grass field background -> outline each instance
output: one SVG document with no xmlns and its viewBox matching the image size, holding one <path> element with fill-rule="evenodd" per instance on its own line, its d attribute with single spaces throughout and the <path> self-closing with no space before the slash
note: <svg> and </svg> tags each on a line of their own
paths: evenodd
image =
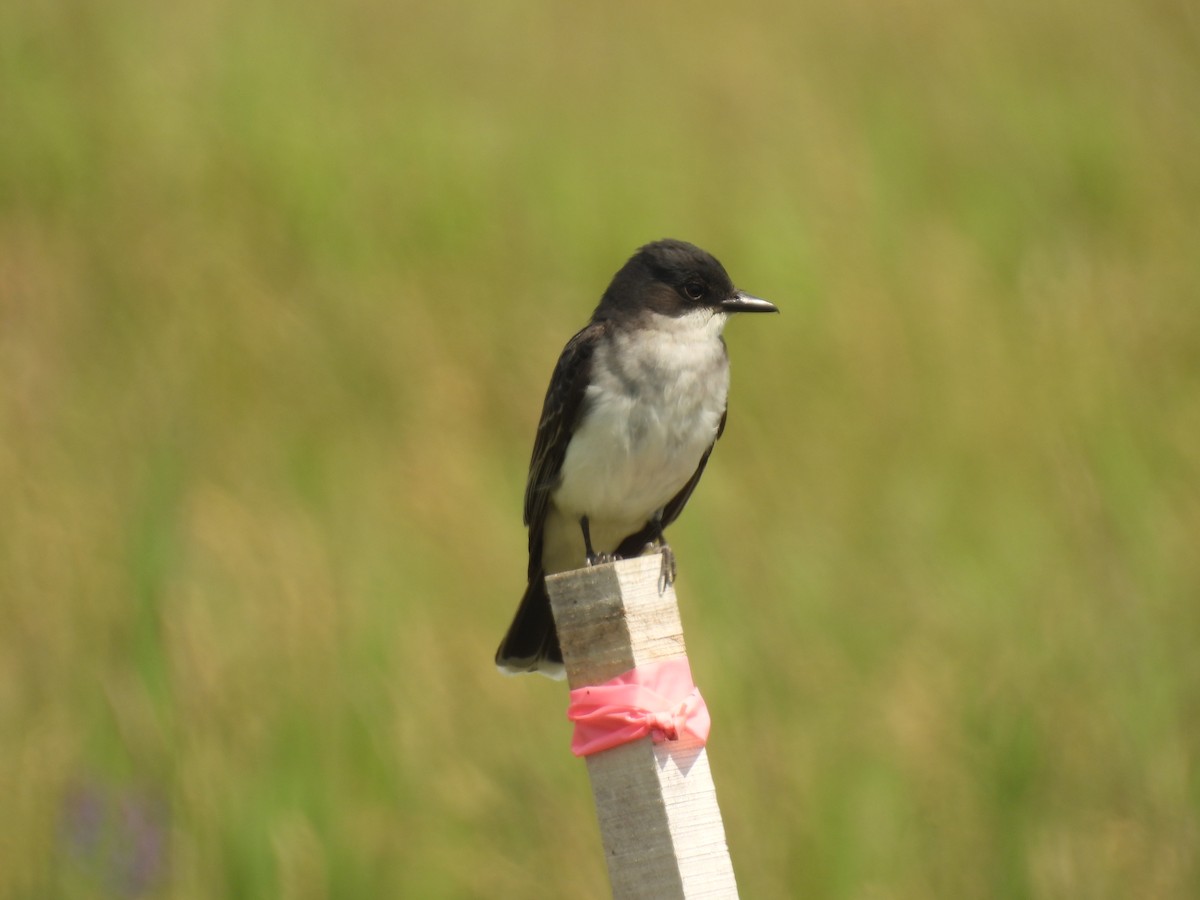
<svg viewBox="0 0 1200 900">
<path fill-rule="evenodd" d="M 524 585 L 521 491 L 542 393 L 557 353 L 634 247 L 661 236 L 686 238 L 716 253 L 741 287 L 777 302 L 782 316 L 734 321 L 728 332 L 734 379 L 729 427 L 687 512 L 671 533 L 693 666 L 715 718 L 709 753 L 745 898 L 1195 898 L 1200 886 L 1200 18 L 1181 0 L 678 4 L 447 3 L 82 0 L 0 6 L 0 897 L 341 898 L 416 897 L 606 897 L 607 883 L 584 765 L 569 755 L 563 685 L 497 676 L 490 659 Z"/>
</svg>

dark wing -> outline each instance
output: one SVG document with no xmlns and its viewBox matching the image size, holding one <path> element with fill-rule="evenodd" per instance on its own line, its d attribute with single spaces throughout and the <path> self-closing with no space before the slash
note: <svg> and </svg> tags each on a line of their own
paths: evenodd
<svg viewBox="0 0 1200 900">
<path fill-rule="evenodd" d="M 570 439 L 586 408 L 585 399 L 594 348 L 607 329 L 603 322 L 592 322 L 573 337 L 566 345 L 557 363 L 547 391 L 532 454 L 526 488 L 524 507 L 524 521 L 529 530 L 529 570 L 531 579 L 540 570 L 543 528 L 550 496 L 559 483 L 561 468 Z"/>
<path fill-rule="evenodd" d="M 704 453 L 694 474 L 684 486 L 664 507 L 661 522 L 661 528 L 665 529 L 679 516 L 701 478 L 716 442 L 721 436 L 725 428 L 727 413 L 727 408 L 722 415 L 714 441 Z M 623 540 L 616 552 L 618 556 L 627 558 L 639 555 L 645 545 L 658 537 L 658 529 L 651 521 L 641 530 Z"/>
</svg>

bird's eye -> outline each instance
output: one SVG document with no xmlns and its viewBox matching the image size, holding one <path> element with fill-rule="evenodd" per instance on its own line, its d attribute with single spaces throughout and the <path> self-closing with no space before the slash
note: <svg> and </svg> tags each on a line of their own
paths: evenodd
<svg viewBox="0 0 1200 900">
<path fill-rule="evenodd" d="M 702 299 L 705 293 L 704 285 L 698 281 L 690 281 L 684 285 L 683 290 L 686 296 L 692 300 L 698 300 Z"/>
</svg>

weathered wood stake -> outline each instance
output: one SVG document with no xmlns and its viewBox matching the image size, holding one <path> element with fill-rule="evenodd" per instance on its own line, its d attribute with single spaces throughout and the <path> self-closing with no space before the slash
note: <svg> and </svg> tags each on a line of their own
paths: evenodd
<svg viewBox="0 0 1200 900">
<path fill-rule="evenodd" d="M 705 748 L 689 735 L 678 740 L 655 743 L 648 737 L 586 757 L 614 898 L 737 898 L 737 889 Z M 660 555 L 656 554 L 548 576 L 547 584 L 571 689 L 599 684 L 646 663 L 686 656 L 681 623 L 673 586 L 662 587 Z"/>
</svg>

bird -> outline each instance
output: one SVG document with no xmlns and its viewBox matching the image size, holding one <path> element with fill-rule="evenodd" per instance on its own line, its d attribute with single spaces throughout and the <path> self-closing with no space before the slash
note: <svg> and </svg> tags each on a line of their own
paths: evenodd
<svg viewBox="0 0 1200 900">
<path fill-rule="evenodd" d="M 730 315 L 779 311 L 771 302 L 738 290 L 717 258 L 685 240 L 664 239 L 641 246 L 614 275 L 587 324 L 566 343 L 550 379 L 534 443 L 524 495 L 524 522 L 528 529 L 528 584 L 510 626 L 495 655 L 496 666 L 505 674 L 536 672 L 559 680 L 565 673 L 544 576 L 661 549 L 666 580 L 674 580 L 676 562 L 663 533 L 687 504 L 725 427 L 730 376 L 728 356 L 722 333 Z"/>
</svg>

